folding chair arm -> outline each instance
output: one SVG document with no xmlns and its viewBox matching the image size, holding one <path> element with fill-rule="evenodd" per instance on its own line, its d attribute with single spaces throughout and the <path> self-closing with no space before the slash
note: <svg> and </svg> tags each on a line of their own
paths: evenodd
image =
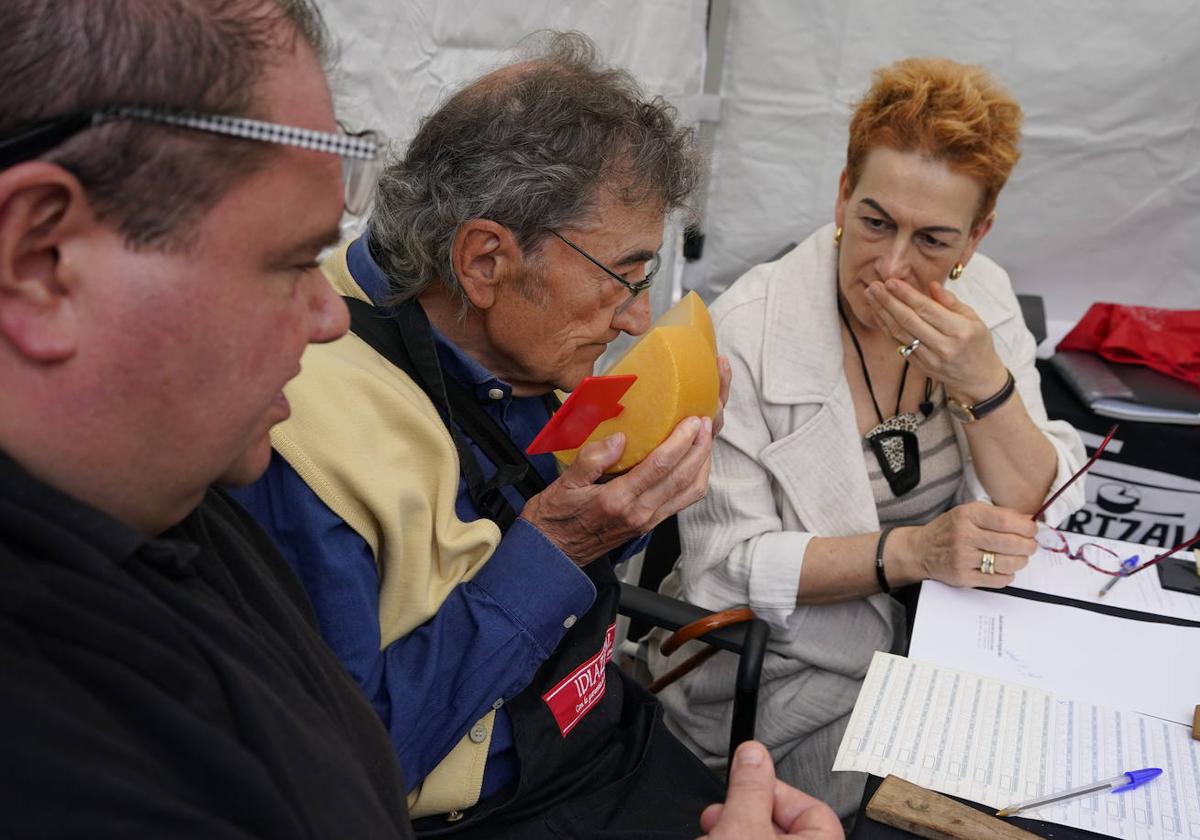
<svg viewBox="0 0 1200 840">
<path fill-rule="evenodd" d="M 672 631 L 688 628 L 684 633 L 672 637 L 676 647 L 693 637 L 710 645 L 710 650 L 698 655 L 658 680 L 655 688 L 659 689 L 696 667 L 719 649 L 740 654 L 732 714 L 729 754 L 730 760 L 739 743 L 754 738 L 758 689 L 769 630 L 765 622 L 754 617 L 750 610 L 715 613 L 628 583 L 622 583 L 618 610 L 623 614 Z M 720 618 L 715 629 L 709 629 L 715 616 Z"/>
<path fill-rule="evenodd" d="M 647 622 L 651 625 L 673 631 L 699 620 L 712 616 L 712 612 L 688 603 L 627 583 L 620 583 L 619 612 L 633 619 Z M 744 629 L 734 626 L 728 626 L 709 631 L 698 638 L 703 641 L 718 648 L 741 654 L 743 647 Z"/>
</svg>

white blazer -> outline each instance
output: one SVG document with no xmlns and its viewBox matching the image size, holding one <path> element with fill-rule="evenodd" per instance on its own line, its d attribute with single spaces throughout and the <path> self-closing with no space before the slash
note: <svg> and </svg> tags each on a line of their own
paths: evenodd
<svg viewBox="0 0 1200 840">
<path fill-rule="evenodd" d="M 756 266 L 731 286 L 711 307 L 719 347 L 732 364 L 733 380 L 723 429 L 715 445 L 709 493 L 705 499 L 680 514 L 682 557 L 661 591 L 714 611 L 747 604 L 771 626 L 759 703 L 758 734 L 778 760 L 822 728 L 844 725 L 874 651 L 892 649 L 895 601 L 882 594 L 832 605 L 796 606 L 796 595 L 806 547 L 814 536 L 847 536 L 880 529 L 849 387 L 844 376 L 840 323 L 837 311 L 834 227 L 819 230 L 777 262 Z M 1067 422 L 1047 420 L 1035 364 L 1035 341 L 1025 325 L 1007 274 L 989 258 L 977 254 L 951 290 L 987 323 L 1000 358 L 1011 371 L 1029 414 L 1051 443 L 1057 456 L 1056 490 L 1084 461 L 1081 437 Z M 724 760 L 737 658 L 722 653 L 661 694 L 673 729 L 713 767 Z M 956 502 L 989 499 L 974 470 L 964 433 L 954 423 L 965 474 Z M 1056 524 L 1084 503 L 1084 490 L 1079 481 L 1047 510 L 1046 521 Z M 697 649 L 690 645 L 667 661 L 651 645 L 650 670 L 660 675 Z M 828 771 L 833 755 L 812 755 Z M 837 744 L 829 731 L 819 742 Z"/>
</svg>

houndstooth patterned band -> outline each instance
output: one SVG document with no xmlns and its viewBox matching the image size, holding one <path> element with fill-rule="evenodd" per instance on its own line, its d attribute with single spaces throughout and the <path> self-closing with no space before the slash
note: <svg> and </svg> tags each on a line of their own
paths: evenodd
<svg viewBox="0 0 1200 840">
<path fill-rule="evenodd" d="M 362 160 L 374 160 L 380 156 L 383 146 L 378 137 L 372 133 L 356 136 L 318 131 L 242 117 L 200 114 L 140 107 L 118 106 L 98 112 L 95 116 L 95 124 L 124 119 L 140 120 L 264 142 L 285 145 Z"/>
</svg>

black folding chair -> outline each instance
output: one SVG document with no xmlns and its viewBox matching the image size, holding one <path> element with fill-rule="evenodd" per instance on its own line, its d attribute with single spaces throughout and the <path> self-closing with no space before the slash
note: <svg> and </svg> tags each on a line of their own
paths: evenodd
<svg viewBox="0 0 1200 840">
<path fill-rule="evenodd" d="M 679 556 L 678 526 L 674 516 L 657 526 L 646 551 L 638 585 L 622 583 L 619 611 L 631 619 L 628 639 L 639 640 L 654 627 L 675 631 L 662 645 L 663 654 L 669 655 L 686 643 L 695 639 L 707 643 L 708 647 L 651 683 L 649 688 L 655 694 L 721 650 L 727 650 L 740 655 L 734 695 L 729 752 L 730 760 L 739 744 L 754 737 L 758 692 L 768 633 L 767 624 L 745 608 L 714 612 L 659 594 L 656 590 Z"/>
</svg>

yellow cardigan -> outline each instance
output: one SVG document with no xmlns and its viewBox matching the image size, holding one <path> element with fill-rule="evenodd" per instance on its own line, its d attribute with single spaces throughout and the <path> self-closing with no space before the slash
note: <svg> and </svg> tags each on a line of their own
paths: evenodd
<svg viewBox="0 0 1200 840">
<path fill-rule="evenodd" d="M 352 333 L 333 343 L 309 346 L 302 359 L 303 372 L 284 389 L 293 415 L 271 432 L 272 445 L 325 504 L 367 542 L 375 558 L 380 581 L 379 622 L 383 647 L 412 631 L 433 616 L 454 587 L 478 573 L 501 539 L 500 530 L 488 519 L 464 523 L 454 514 L 460 467 L 453 441 L 431 401 L 405 373 L 386 360 Z M 465 736 L 409 796 L 409 811 L 414 818 L 468 807 L 478 802 L 493 726 L 494 710 L 481 720 L 488 735 L 480 744 Z M 347 244 L 328 258 L 322 268 L 339 294 L 370 301 L 351 276 L 346 264 Z"/>
</svg>

